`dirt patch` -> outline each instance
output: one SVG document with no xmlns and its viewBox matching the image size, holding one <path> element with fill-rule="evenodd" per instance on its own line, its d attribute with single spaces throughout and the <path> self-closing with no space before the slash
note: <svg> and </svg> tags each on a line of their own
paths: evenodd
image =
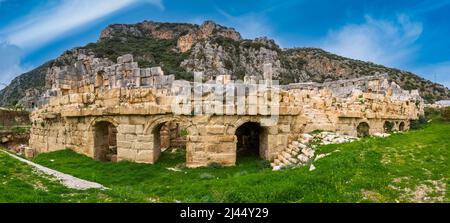
<svg viewBox="0 0 450 223">
<path fill-rule="evenodd" d="M 446 189 L 446 185 L 444 182 L 440 181 L 432 181 L 430 180 L 425 183 L 427 184 L 422 184 L 416 187 L 414 191 L 411 192 L 413 202 L 427 203 L 430 202 L 443 202 L 445 197 Z"/>
<path fill-rule="evenodd" d="M 394 178 L 393 181 L 395 183 L 401 183 L 402 181 L 406 181 L 410 179 L 410 177 L 397 177 L 399 178 Z"/>
<path fill-rule="evenodd" d="M 382 202 L 383 198 L 383 197 L 380 193 L 363 189 L 364 190 L 361 190 L 362 195 L 364 200 L 368 200 L 374 202 Z"/>
<path fill-rule="evenodd" d="M 398 187 L 400 186 L 389 185 L 389 187 L 402 193 L 401 200 L 408 202 L 419 203 L 429 203 L 444 202 L 446 194 L 446 183 L 442 180 L 427 180 L 421 184 L 416 186 L 412 189 L 407 187 L 406 188 Z M 406 180 L 411 179 L 408 177 L 400 177 L 393 180 L 394 183 L 398 184 L 402 183 Z"/>
</svg>

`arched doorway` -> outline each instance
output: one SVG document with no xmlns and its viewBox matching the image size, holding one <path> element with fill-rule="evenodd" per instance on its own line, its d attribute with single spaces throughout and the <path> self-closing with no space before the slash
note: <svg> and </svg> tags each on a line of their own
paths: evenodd
<svg viewBox="0 0 450 223">
<path fill-rule="evenodd" d="M 106 121 L 102 121 L 94 124 L 94 159 L 102 161 L 111 162 L 117 162 L 117 128 L 111 123 Z"/>
<path fill-rule="evenodd" d="M 253 122 L 247 122 L 237 128 L 235 134 L 237 138 L 236 151 L 236 156 L 238 163 L 242 158 L 251 157 L 256 157 L 265 158 L 265 152 L 267 149 L 267 142 L 268 136 L 266 128 L 261 127 L 259 123 Z"/>
<path fill-rule="evenodd" d="M 403 122 L 402 121 L 399 125 L 399 131 L 404 131 L 405 129 L 405 123 Z"/>
<path fill-rule="evenodd" d="M 386 121 L 384 124 L 383 128 L 385 133 L 391 133 L 393 131 L 394 127 L 394 123 L 389 121 Z"/>
<path fill-rule="evenodd" d="M 172 152 L 184 152 L 186 145 L 186 135 L 185 131 L 179 123 L 171 121 L 167 121 L 169 122 L 164 122 L 159 124 L 154 127 L 152 131 L 153 139 L 153 144 L 154 162 L 156 162 L 163 152 L 169 149 Z"/>
<path fill-rule="evenodd" d="M 366 122 L 361 122 L 357 127 L 357 136 L 361 138 L 362 137 L 368 137 L 370 134 L 370 127 L 368 123 Z"/>
</svg>

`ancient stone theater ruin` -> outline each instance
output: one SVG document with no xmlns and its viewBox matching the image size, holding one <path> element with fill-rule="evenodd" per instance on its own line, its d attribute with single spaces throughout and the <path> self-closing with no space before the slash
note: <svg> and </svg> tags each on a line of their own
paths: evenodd
<svg viewBox="0 0 450 223">
<path fill-rule="evenodd" d="M 423 112 L 423 102 L 417 91 L 404 91 L 394 82 L 389 82 L 386 75 L 369 76 L 356 79 L 319 83 L 298 83 L 287 85 L 275 85 L 271 80 L 271 64 L 264 64 L 264 73 L 260 76 L 246 76 L 242 82 L 233 82 L 230 75 L 221 75 L 212 80 L 205 80 L 201 83 L 174 80 L 174 75 L 165 75 L 160 67 L 146 68 L 139 68 L 132 55 L 125 55 L 118 58 L 117 63 L 88 54 L 80 53 L 74 66 L 52 67 L 47 74 L 47 84 L 50 89 L 42 97 L 38 107 L 33 112 L 30 145 L 38 153 L 60 150 L 68 148 L 101 161 L 129 161 L 152 164 L 157 162 L 163 149 L 173 146 L 186 148 L 186 166 L 191 167 L 205 166 L 212 163 L 233 166 L 242 154 L 251 154 L 272 161 L 294 140 L 301 134 L 317 130 L 332 131 L 345 135 L 362 137 L 391 130 L 403 131 L 409 129 L 410 121 L 417 119 Z M 238 98 L 239 89 L 244 89 Z M 221 100 L 212 100 L 220 96 Z"/>
</svg>

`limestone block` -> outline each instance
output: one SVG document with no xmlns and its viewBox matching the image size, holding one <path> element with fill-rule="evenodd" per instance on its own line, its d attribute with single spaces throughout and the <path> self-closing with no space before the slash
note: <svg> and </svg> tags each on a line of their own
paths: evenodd
<svg viewBox="0 0 450 223">
<path fill-rule="evenodd" d="M 218 163 L 224 166 L 230 166 L 235 165 L 236 161 L 236 155 L 233 153 L 223 153 L 219 154 L 215 154 L 214 156 L 210 157 L 211 159 L 205 162 L 203 165 L 207 165 L 211 163 Z"/>
<path fill-rule="evenodd" d="M 152 142 L 137 142 L 133 143 L 133 149 L 142 150 L 153 150 L 153 146 L 154 146 Z"/>
<path fill-rule="evenodd" d="M 137 153 L 135 161 L 139 163 L 146 163 L 153 164 L 155 161 L 153 155 L 153 151 L 151 150 L 138 150 Z"/>
<path fill-rule="evenodd" d="M 235 146 L 236 147 L 234 143 L 224 143 L 220 144 L 209 144 L 205 145 L 206 151 L 210 153 L 231 153 L 236 150 Z"/>
<path fill-rule="evenodd" d="M 69 97 L 69 102 L 73 104 L 83 103 L 82 96 L 81 98 L 80 94 L 70 94 Z"/>
<path fill-rule="evenodd" d="M 131 54 L 128 54 L 121 56 L 117 58 L 117 63 L 120 64 L 125 63 L 129 63 L 133 62 L 133 55 Z"/>
<path fill-rule="evenodd" d="M 135 161 L 137 157 L 138 151 L 134 149 L 129 149 L 119 148 L 118 146 L 117 151 L 117 160 L 119 161 L 126 160 L 131 161 Z"/>
<path fill-rule="evenodd" d="M 290 131 L 290 125 L 279 125 L 279 128 L 280 132 L 285 133 L 289 133 Z"/>
<path fill-rule="evenodd" d="M 288 135 L 277 135 L 277 145 L 287 146 L 288 142 Z"/>
<path fill-rule="evenodd" d="M 126 134 L 135 134 L 136 132 L 136 125 L 132 125 L 122 124 L 123 125 L 119 125 L 118 128 L 119 133 Z"/>
<path fill-rule="evenodd" d="M 130 134 L 125 134 L 125 140 L 129 142 L 136 142 L 137 140 L 137 135 L 134 133 Z"/>
<path fill-rule="evenodd" d="M 118 148 L 127 149 L 131 149 L 133 145 L 133 143 L 132 142 L 124 141 L 117 141 L 117 146 Z"/>
<path fill-rule="evenodd" d="M 163 76 L 164 74 L 164 73 L 161 67 L 152 67 L 151 70 L 151 74 L 154 76 Z"/>
<path fill-rule="evenodd" d="M 225 131 L 225 126 L 217 125 L 213 125 L 215 126 L 207 126 L 206 128 L 206 132 L 212 134 L 223 134 Z"/>
</svg>

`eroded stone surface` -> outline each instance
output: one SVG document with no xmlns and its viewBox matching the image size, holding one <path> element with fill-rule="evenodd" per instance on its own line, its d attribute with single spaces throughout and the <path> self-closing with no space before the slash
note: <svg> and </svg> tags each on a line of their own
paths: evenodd
<svg viewBox="0 0 450 223">
<path fill-rule="evenodd" d="M 113 159 L 147 163 L 155 163 L 162 152 L 160 144 L 166 136 L 156 133 L 164 123 L 176 123 L 183 130 L 186 149 L 186 165 L 190 167 L 204 166 L 213 163 L 225 165 L 234 165 L 236 161 L 237 128 L 248 122 L 258 123 L 261 127 L 260 133 L 259 154 L 261 158 L 286 164 L 307 161 L 314 157 L 311 151 L 304 145 L 315 137 L 304 134 L 301 142 L 294 143 L 301 134 L 318 130 L 333 132 L 353 137 L 363 134 L 371 135 L 385 132 L 383 127 L 386 121 L 392 122 L 395 131 L 409 129 L 410 120 L 417 119 L 423 112 L 423 102 L 417 91 L 404 91 L 396 84 L 387 80 L 387 76 L 382 75 L 336 82 L 291 84 L 286 86 L 271 86 L 255 95 L 247 92 L 241 100 L 231 97 L 218 104 L 210 102 L 216 93 L 224 94 L 234 88 L 228 76 L 220 76 L 217 82 L 204 88 L 200 98 L 203 106 L 193 106 L 182 114 L 175 113 L 172 107 L 176 98 L 174 94 L 177 90 L 173 76 L 164 74 L 160 68 L 139 68 L 131 55 L 119 56 L 117 65 L 107 59 L 100 59 L 80 52 L 75 67 L 52 67 L 49 71 L 47 80 L 51 88 L 43 97 L 44 103 L 32 113 L 32 124 L 30 146 L 39 153 L 70 148 L 80 153 L 94 157 L 96 149 L 96 124 L 102 122 L 111 123 L 117 130 L 117 156 Z M 275 101 L 270 108 L 279 112 L 274 122 L 267 118 L 272 110 L 267 111 L 267 100 Z M 256 79 L 246 75 L 244 85 L 249 89 L 255 88 Z M 289 145 L 293 145 L 297 156 L 284 154 Z M 272 78 L 272 69 L 265 69 L 263 77 Z M 280 93 L 275 97 L 269 96 L 275 91 Z M 219 84 L 226 84 L 224 88 L 216 88 Z M 331 135 L 325 142 L 335 140 Z M 200 110 L 202 115 L 192 115 Z M 196 103 L 193 99 L 184 103 Z M 341 138 L 342 143 L 349 140 Z M 257 98 L 257 103 L 251 100 Z M 247 106 L 240 106 L 243 102 Z"/>
</svg>

